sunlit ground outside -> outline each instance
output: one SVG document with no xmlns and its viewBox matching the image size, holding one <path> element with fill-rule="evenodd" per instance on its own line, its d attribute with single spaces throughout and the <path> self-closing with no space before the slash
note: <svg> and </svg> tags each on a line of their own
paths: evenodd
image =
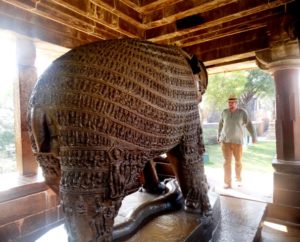
<svg viewBox="0 0 300 242">
<path fill-rule="evenodd" d="M 209 182 L 213 190 L 220 194 L 267 202 L 272 202 L 273 184 L 273 174 L 272 161 L 275 157 L 276 153 L 276 141 L 273 139 L 268 139 L 264 137 L 259 137 L 257 144 L 250 144 L 244 148 L 242 176 L 243 180 L 241 187 L 238 187 L 234 180 L 235 175 L 234 168 L 234 158 L 232 162 L 232 179 L 233 177 L 232 189 L 223 189 L 223 182 L 224 175 L 223 168 L 223 158 L 220 145 L 217 144 L 213 145 L 206 145 L 206 150 L 210 160 L 205 163 L 205 171 Z"/>
<path fill-rule="evenodd" d="M 17 68 L 16 45 L 17 38 L 16 38 L 15 34 L 9 31 L 0 30 L 0 74 L 1 78 L 0 83 L 1 83 L 0 94 L 0 174 L 15 172 L 17 170 L 16 157 L 14 117 L 14 89 L 17 84 L 16 83 L 18 72 Z M 39 48 L 36 48 L 36 56 L 35 67 L 39 76 L 51 63 L 54 58 L 67 51 L 64 47 L 63 50 L 59 49 L 56 51 L 51 51 L 54 47 L 47 52 L 48 45 L 39 43 Z M 13 173 L 10 177 L 14 177 Z"/>
<path fill-rule="evenodd" d="M 14 133 L 14 114 L 13 91 L 13 83 L 16 77 L 16 63 L 14 37 L 7 32 L 1 30 L 0 35 L 0 73 L 1 77 L 0 100 L 0 173 L 12 172 L 16 170 L 15 134 Z"/>
</svg>

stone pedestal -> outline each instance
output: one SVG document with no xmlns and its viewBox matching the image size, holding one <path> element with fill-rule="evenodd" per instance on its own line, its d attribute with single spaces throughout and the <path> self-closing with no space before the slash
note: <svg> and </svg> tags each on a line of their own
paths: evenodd
<svg viewBox="0 0 300 242">
<path fill-rule="evenodd" d="M 300 207 L 300 121 L 300 54 L 299 41 L 297 40 L 263 51 L 257 53 L 257 64 L 263 69 L 269 70 L 273 73 L 276 90 L 276 140 L 277 156 L 273 161 L 273 166 L 275 170 L 274 175 L 274 192 L 273 197 L 274 203 L 296 207 Z"/>
<path fill-rule="evenodd" d="M 179 188 L 177 182 L 172 180 L 166 183 L 168 191 L 162 195 L 153 195 L 139 191 L 129 195 L 123 200 L 122 205 L 114 222 L 113 241 L 120 242 L 122 241 L 127 242 L 154 241 L 158 242 L 171 241 L 198 242 L 206 242 L 211 240 L 214 232 L 219 224 L 221 216 L 220 196 L 212 192 L 208 193 L 212 209 L 212 216 L 202 216 L 198 214 L 190 213 L 185 212 L 182 207 L 183 199 Z M 49 241 L 53 238 L 62 242 L 67 242 L 67 234 L 62 225 L 50 230 L 42 236 L 35 240 L 37 242 L 44 242 Z"/>
</svg>

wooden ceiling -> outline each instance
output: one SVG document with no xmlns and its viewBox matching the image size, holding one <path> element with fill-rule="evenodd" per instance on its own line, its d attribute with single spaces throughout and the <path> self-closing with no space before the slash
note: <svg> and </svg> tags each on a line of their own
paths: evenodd
<svg viewBox="0 0 300 242">
<path fill-rule="evenodd" d="M 245 63 L 253 65 L 255 58 L 255 52 L 269 47 L 277 41 L 286 41 L 287 35 L 278 30 L 281 25 L 295 13 L 296 0 L 1 0 L 0 5 L 0 28 L 12 30 L 23 35 L 53 43 L 64 47 L 71 48 L 90 42 L 103 39 L 128 38 L 134 38 L 143 39 L 158 43 L 177 45 L 189 52 L 195 54 L 204 61 L 207 67 L 211 69 Z"/>
</svg>

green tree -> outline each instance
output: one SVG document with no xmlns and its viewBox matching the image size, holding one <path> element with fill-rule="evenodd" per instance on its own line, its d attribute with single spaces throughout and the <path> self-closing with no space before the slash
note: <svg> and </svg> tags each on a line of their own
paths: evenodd
<svg viewBox="0 0 300 242">
<path fill-rule="evenodd" d="M 248 103 L 255 97 L 260 98 L 269 97 L 273 97 L 275 92 L 273 79 L 271 75 L 259 69 L 255 69 L 248 71 L 247 80 L 242 93 L 239 98 L 240 106 L 246 108 Z"/>
<path fill-rule="evenodd" d="M 6 83 L 4 86 L 3 84 L 0 90 L 0 151 L 5 150 L 6 146 L 10 145 L 15 143 L 14 124 L 14 120 L 13 99 L 13 84 L 11 83 Z"/>
<path fill-rule="evenodd" d="M 229 95 L 232 94 L 239 96 L 243 93 L 245 85 L 247 81 L 247 71 L 238 71 L 236 72 L 230 72 L 218 74 L 213 75 L 209 76 L 209 80 L 208 87 L 203 99 L 203 104 L 211 107 L 217 111 L 219 111 L 223 109 Z"/>
<path fill-rule="evenodd" d="M 203 101 L 201 105 L 202 109 L 202 112 L 206 113 L 206 116 L 213 116 L 209 121 L 213 122 L 217 121 L 219 117 L 219 113 L 226 107 L 227 99 L 230 94 L 234 94 L 239 97 L 239 106 L 248 109 L 247 104 L 255 97 L 261 99 L 267 97 L 267 98 L 274 97 L 274 83 L 272 77 L 267 73 L 259 69 L 254 69 L 249 71 L 244 70 L 242 71 L 230 72 L 218 74 L 210 75 L 209 78 L 208 87 L 206 93 L 204 94 Z"/>
</svg>

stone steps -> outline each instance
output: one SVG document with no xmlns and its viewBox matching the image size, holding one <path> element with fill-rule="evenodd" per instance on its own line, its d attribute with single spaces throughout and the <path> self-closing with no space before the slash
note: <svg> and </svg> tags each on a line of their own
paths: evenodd
<svg viewBox="0 0 300 242">
<path fill-rule="evenodd" d="M 284 221 L 276 221 L 268 222 L 270 221 L 265 221 L 263 227 L 262 226 L 261 237 L 260 242 L 299 242 L 300 240 L 300 228 L 296 226 L 286 225 L 284 225 Z"/>
<path fill-rule="evenodd" d="M 300 208 L 291 207 L 277 204 L 268 204 L 262 229 L 261 234 L 261 238 L 260 242 L 300 242 Z"/>
<path fill-rule="evenodd" d="M 58 197 L 42 182 L 40 183 L 33 183 L 14 188 L 1 192 L 0 201 L 0 242 L 8 242 L 12 241 L 17 242 L 32 242 L 29 236 L 43 233 L 53 225 L 56 225 L 63 220 L 63 215 L 59 205 Z"/>
</svg>

